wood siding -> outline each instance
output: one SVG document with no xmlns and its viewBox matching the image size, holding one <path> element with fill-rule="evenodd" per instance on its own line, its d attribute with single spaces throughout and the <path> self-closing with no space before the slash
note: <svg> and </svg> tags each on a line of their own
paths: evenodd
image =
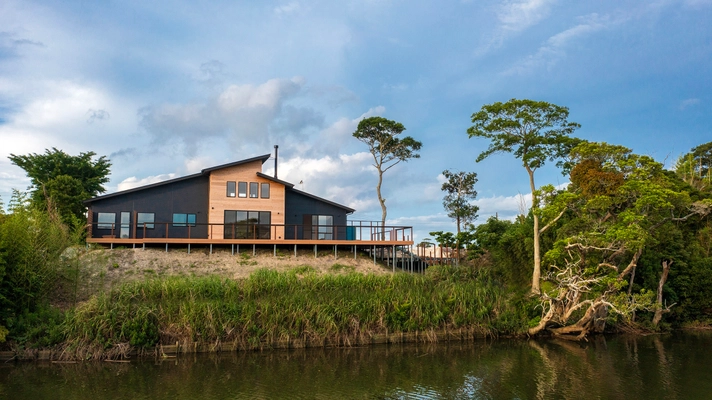
<svg viewBox="0 0 712 400">
<path fill-rule="evenodd" d="M 257 176 L 257 172 L 262 172 L 262 163 L 259 159 L 253 162 L 216 170 L 210 172 L 208 222 L 212 224 L 223 224 L 225 211 L 229 210 L 252 211 L 271 211 L 271 224 L 284 224 L 285 204 L 285 189 L 284 185 Z M 248 198 L 234 197 L 227 197 L 227 181 L 242 182 L 248 182 Z M 261 191 L 261 183 L 270 183 L 270 199 L 264 199 L 260 197 L 254 198 L 249 197 L 249 182 L 257 182 Z M 219 229 L 212 229 L 210 239 L 223 239 L 223 231 Z M 276 237 L 270 239 L 277 240 L 284 239 L 284 228 L 279 227 L 276 232 Z"/>
</svg>

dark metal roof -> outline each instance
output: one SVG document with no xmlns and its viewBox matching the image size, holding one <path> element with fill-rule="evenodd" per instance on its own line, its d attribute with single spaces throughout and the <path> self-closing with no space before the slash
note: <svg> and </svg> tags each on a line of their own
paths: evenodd
<svg viewBox="0 0 712 400">
<path fill-rule="evenodd" d="M 93 203 L 92 202 L 126 194 L 173 183 L 198 177 L 205 175 L 209 175 L 211 171 L 227 168 L 260 160 L 263 164 L 270 158 L 270 154 L 267 154 L 251 158 L 230 163 L 220 165 L 203 169 L 200 173 L 193 174 L 186 176 L 172 179 L 130 189 L 96 197 L 82 201 L 85 204 Z"/>
<path fill-rule="evenodd" d="M 281 184 L 287 187 L 291 188 L 295 185 L 288 182 L 275 178 L 272 176 L 259 172 L 257 172 L 257 176 L 261 177 L 268 180 Z"/>
<path fill-rule="evenodd" d="M 139 191 L 147 189 L 161 186 L 177 182 L 191 179 L 203 176 L 205 174 L 201 173 L 192 174 L 187 176 L 176 178 L 134 188 L 99 196 L 89 199 L 83 201 L 83 204 L 88 204 L 92 202 L 109 198 L 122 195 Z"/>
<path fill-rule="evenodd" d="M 222 169 L 235 166 L 252 162 L 259 160 L 264 164 L 270 157 L 270 154 L 266 154 L 264 155 L 255 157 L 230 163 L 207 168 L 200 171 L 204 174 L 216 170 Z"/>
<path fill-rule="evenodd" d="M 347 214 L 350 214 L 356 211 L 356 210 L 346 206 L 319 197 L 293 188 L 294 187 L 288 187 L 288 189 L 299 194 L 312 198 L 316 200 L 321 201 L 326 203 L 343 209 L 347 211 Z"/>
</svg>

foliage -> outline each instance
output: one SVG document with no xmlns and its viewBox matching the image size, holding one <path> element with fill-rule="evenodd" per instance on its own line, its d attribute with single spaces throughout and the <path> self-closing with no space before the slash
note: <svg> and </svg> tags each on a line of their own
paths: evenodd
<svg viewBox="0 0 712 400">
<path fill-rule="evenodd" d="M 441 188 L 446 194 L 443 200 L 443 205 L 450 218 L 456 220 L 457 229 L 457 233 L 462 232 L 461 227 L 471 224 L 476 218 L 479 207 L 470 203 L 478 195 L 473 186 L 477 183 L 477 174 L 473 172 L 469 173 L 462 171 L 452 171 L 446 170 L 442 173 L 446 179 Z"/>
<path fill-rule="evenodd" d="M 76 346 L 98 346 L 106 349 L 124 342 L 137 346 L 150 346 L 155 343 L 232 342 L 255 346 L 279 338 L 304 338 L 318 342 L 344 340 L 388 332 L 470 327 L 492 334 L 521 332 L 526 326 L 526 318 L 508 304 L 506 292 L 492 278 L 486 269 L 432 267 L 423 275 L 399 274 L 388 276 L 349 274 L 325 275 L 310 273 L 301 275 L 294 271 L 282 272 L 259 270 L 246 279 L 237 281 L 214 277 L 196 278 L 180 277 L 129 283 L 93 298 L 68 315 L 66 322 L 67 340 Z"/>
<path fill-rule="evenodd" d="M 111 163 L 103 155 L 94 161 L 95 152 L 89 152 L 81 153 L 77 156 L 72 156 L 55 148 L 45 150 L 45 154 L 10 155 L 9 159 L 16 165 L 25 170 L 32 183 L 32 189 L 31 202 L 36 207 L 46 209 L 49 197 L 66 223 L 84 222 L 86 209 L 81 201 L 105 192 L 104 184 L 108 182 Z"/>
<path fill-rule="evenodd" d="M 472 114 L 473 125 L 468 130 L 469 137 L 482 137 L 490 140 L 490 146 L 476 158 L 478 163 L 493 154 L 501 152 L 511 153 L 521 161 L 529 176 L 530 186 L 532 194 L 532 207 L 534 211 L 533 228 L 533 267 L 531 291 L 536 294 L 540 293 L 541 258 L 540 234 L 559 218 L 558 217 L 543 228 L 539 228 L 539 216 L 536 210 L 540 206 L 534 179 L 534 172 L 548 161 L 563 160 L 580 140 L 569 137 L 573 132 L 581 126 L 577 123 L 568 121 L 568 108 L 541 101 L 513 99 L 505 103 L 498 102 L 483 106 L 480 111 Z M 559 161 L 558 165 L 564 165 L 563 161 Z"/>
<path fill-rule="evenodd" d="M 695 147 L 688 153 L 680 157 L 677 161 L 674 167 L 676 174 L 688 184 L 698 190 L 707 192 L 712 191 L 712 142 L 709 142 Z"/>
<path fill-rule="evenodd" d="M 356 130 L 353 134 L 354 137 L 367 145 L 374 159 L 374 166 L 378 172 L 378 182 L 376 188 L 377 194 L 382 210 L 382 224 L 384 227 L 387 214 L 386 201 L 382 196 L 381 191 L 383 176 L 385 172 L 402 161 L 420 157 L 418 151 L 422 148 L 422 143 L 409 136 L 401 138 L 398 137 L 406 128 L 400 123 L 380 117 L 370 117 L 360 121 Z"/>
<path fill-rule="evenodd" d="M 71 242 L 70 234 L 56 213 L 42 211 L 23 205 L 22 195 L 17 192 L 12 201 L 12 213 L 3 217 L 0 226 L 0 325 L 6 326 L 12 334 L 14 324 L 20 315 L 34 312 L 45 302 L 55 285 L 57 276 L 63 262 L 60 256 Z"/>
</svg>

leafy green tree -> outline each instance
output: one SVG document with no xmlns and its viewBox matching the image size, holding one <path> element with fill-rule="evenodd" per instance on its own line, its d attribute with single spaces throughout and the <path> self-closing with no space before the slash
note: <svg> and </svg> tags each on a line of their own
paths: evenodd
<svg viewBox="0 0 712 400">
<path fill-rule="evenodd" d="M 67 228 L 62 222 L 58 214 L 52 209 L 48 212 L 27 205 L 22 193 L 16 191 L 10 204 L 14 204 L 9 214 L 2 217 L 0 223 L 0 327 L 5 326 L 12 336 L 15 325 L 22 314 L 35 312 L 45 301 L 55 286 L 62 263 L 61 254 L 70 244 L 72 240 Z"/>
<path fill-rule="evenodd" d="M 477 196 L 474 186 L 477 181 L 477 174 L 473 172 L 469 173 L 462 171 L 453 172 L 453 171 L 446 170 L 442 173 L 447 180 L 442 184 L 441 190 L 446 193 L 443 200 L 443 204 L 448 216 L 456 221 L 457 233 L 457 242 L 456 246 L 458 263 L 460 258 L 459 250 L 461 246 L 462 226 L 466 226 L 470 224 L 477 218 L 477 214 L 479 207 L 471 203 Z"/>
<path fill-rule="evenodd" d="M 503 152 L 511 153 L 521 161 L 528 174 L 532 198 L 532 210 L 538 209 L 540 205 L 534 178 L 535 171 L 550 161 L 561 160 L 568 155 L 572 147 L 578 142 L 569 136 L 581 125 L 568 121 L 568 108 L 541 101 L 513 99 L 505 103 L 498 102 L 483 106 L 480 111 L 472 114 L 473 125 L 468 130 L 469 136 L 490 139 L 489 148 L 478 156 L 476 161 L 480 162 L 492 154 Z M 534 294 L 540 294 L 541 260 L 540 235 L 549 225 L 543 229 L 540 226 L 539 215 L 535 211 L 533 228 L 534 260 L 531 289 Z"/>
<path fill-rule="evenodd" d="M 687 183 L 698 190 L 703 191 L 708 191 L 712 190 L 712 142 L 709 142 L 695 147 L 688 153 L 680 157 L 677 161 L 674 168 L 676 173 Z"/>
<path fill-rule="evenodd" d="M 95 152 L 89 152 L 81 153 L 77 156 L 72 156 L 56 148 L 52 148 L 43 154 L 32 153 L 27 155 L 19 155 L 11 154 L 9 158 L 12 163 L 24 169 L 31 181 L 31 203 L 36 207 L 47 209 L 49 198 L 66 223 L 84 222 L 86 209 L 81 201 L 105 192 L 104 184 L 108 182 L 111 163 L 104 155 L 94 160 Z"/>
<path fill-rule="evenodd" d="M 367 145 L 374 159 L 374 166 L 378 172 L 378 182 L 376 188 L 377 195 L 382 211 L 382 225 L 384 227 L 387 215 L 386 200 L 382 195 L 381 190 L 383 179 L 383 174 L 388 170 L 402 161 L 406 162 L 412 158 L 419 158 L 420 156 L 417 152 L 421 149 L 422 143 L 408 136 L 402 138 L 396 137 L 406 130 L 404 126 L 400 123 L 380 117 L 370 117 L 360 121 L 353 136 Z"/>
</svg>

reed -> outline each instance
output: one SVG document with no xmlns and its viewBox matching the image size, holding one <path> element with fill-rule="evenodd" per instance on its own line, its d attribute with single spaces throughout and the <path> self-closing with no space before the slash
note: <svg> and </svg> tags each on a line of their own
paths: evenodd
<svg viewBox="0 0 712 400">
<path fill-rule="evenodd" d="M 299 338 L 314 341 L 347 342 L 356 338 L 388 332 L 405 332 L 465 328 L 477 330 L 490 335 L 518 333 L 526 329 L 526 316 L 519 316 L 518 311 L 511 306 L 503 287 L 491 279 L 485 270 L 469 270 L 465 268 L 439 267 L 424 275 L 398 274 L 383 276 L 357 274 L 321 275 L 306 266 L 289 272 L 259 270 L 246 279 L 232 280 L 215 277 L 174 277 L 129 283 L 95 297 L 69 313 L 65 321 L 65 331 L 69 348 L 87 347 L 108 349 L 126 343 L 138 348 L 149 348 L 157 344 L 194 343 L 239 343 L 256 346 L 262 343 L 289 338 Z"/>
</svg>

